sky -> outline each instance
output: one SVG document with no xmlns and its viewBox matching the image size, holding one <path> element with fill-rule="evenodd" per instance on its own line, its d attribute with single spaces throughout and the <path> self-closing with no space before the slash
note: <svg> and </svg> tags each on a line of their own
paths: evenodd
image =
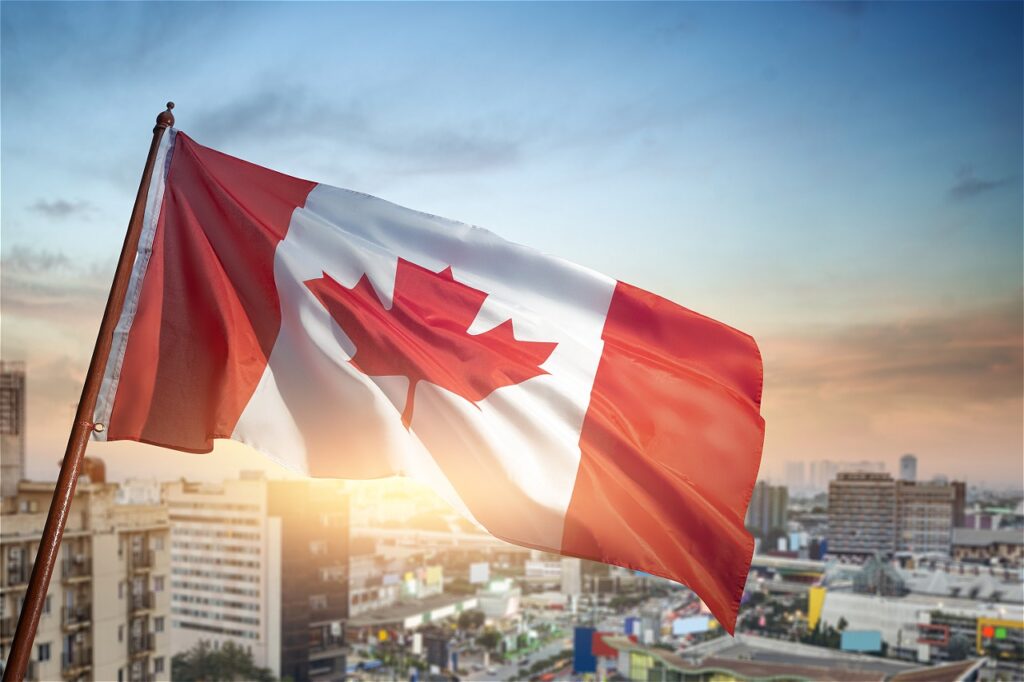
<svg viewBox="0 0 1024 682">
<path fill-rule="evenodd" d="M 916 453 L 921 476 L 947 475 L 975 484 L 1020 487 L 1024 472 L 1024 260 L 1022 3 L 383 3 L 2 3 L 0 13 L 0 355 L 28 363 L 29 476 L 55 478 L 157 114 L 173 98 L 178 127 L 203 144 L 295 176 L 374 194 L 399 204 L 474 224 L 653 291 L 754 335 L 764 356 L 766 437 L 762 475 L 781 480 L 785 462 L 822 459 L 895 461 L 905 452 Z M 237 445 L 219 446 L 212 455 L 188 455 L 135 444 L 91 445 L 113 476 L 213 477 L 263 465 L 261 456 Z"/>
</svg>

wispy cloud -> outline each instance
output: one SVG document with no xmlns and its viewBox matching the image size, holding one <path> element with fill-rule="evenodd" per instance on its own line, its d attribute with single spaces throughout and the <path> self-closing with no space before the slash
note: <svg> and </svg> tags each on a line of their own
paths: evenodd
<svg viewBox="0 0 1024 682">
<path fill-rule="evenodd" d="M 382 158 L 394 173 L 411 174 L 475 172 L 512 163 L 519 158 L 520 141 L 513 135 L 494 126 L 461 124 L 457 127 L 431 124 L 391 127 L 384 123 L 385 117 L 364 100 L 352 98 L 338 102 L 319 96 L 308 87 L 275 85 L 254 92 L 198 114 L 190 127 L 202 143 L 217 147 L 239 140 L 263 138 L 276 141 L 329 140 L 334 148 L 347 148 Z"/>
<path fill-rule="evenodd" d="M 55 200 L 39 199 L 29 206 L 29 210 L 51 218 L 64 219 L 74 215 L 85 216 L 92 212 L 94 208 L 89 202 L 82 200 L 53 199 Z"/>
<path fill-rule="evenodd" d="M 977 177 L 973 167 L 965 166 L 958 171 L 955 182 L 947 191 L 948 196 L 955 200 L 962 200 L 969 199 L 1009 184 L 1012 178 L 1008 177 L 993 180 Z"/>
<path fill-rule="evenodd" d="M 828 395 L 837 400 L 871 398 L 879 407 L 910 400 L 919 405 L 925 403 L 955 405 L 967 402 L 986 402 L 1017 398 L 1024 394 L 1024 299 L 1016 296 L 1008 300 L 982 308 L 943 315 L 817 331 L 768 340 L 764 345 L 772 350 L 772 357 L 765 357 L 768 380 L 779 390 L 787 394 L 809 397 Z"/>
<path fill-rule="evenodd" d="M 47 327 L 53 336 L 61 334 L 69 328 L 94 327 L 98 322 L 109 287 L 112 264 L 76 261 L 61 251 L 16 247 L 0 256 L 0 297 L 3 309 L 5 353 L 21 344 L 15 342 L 14 331 L 24 332 L 24 343 L 36 342 L 46 345 L 49 336 L 35 337 L 41 326 Z"/>
</svg>

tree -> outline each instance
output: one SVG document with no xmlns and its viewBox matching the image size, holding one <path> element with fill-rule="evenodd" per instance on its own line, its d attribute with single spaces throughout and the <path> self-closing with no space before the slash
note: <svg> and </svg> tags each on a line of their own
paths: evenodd
<svg viewBox="0 0 1024 682">
<path fill-rule="evenodd" d="M 274 682 L 274 677 L 270 670 L 256 666 L 250 653 L 242 647 L 228 641 L 215 650 L 209 641 L 202 640 L 186 652 L 173 656 L 171 663 L 173 680 L 184 682 L 241 682 L 245 681 L 262 682 Z"/>
<path fill-rule="evenodd" d="M 486 619 L 486 615 L 480 610 L 473 609 L 461 612 L 458 618 L 458 626 L 460 630 L 477 630 L 483 625 Z"/>
<path fill-rule="evenodd" d="M 502 638 L 501 633 L 495 630 L 487 630 L 477 637 L 477 643 L 482 646 L 490 652 L 492 652 L 496 649 Z"/>
</svg>

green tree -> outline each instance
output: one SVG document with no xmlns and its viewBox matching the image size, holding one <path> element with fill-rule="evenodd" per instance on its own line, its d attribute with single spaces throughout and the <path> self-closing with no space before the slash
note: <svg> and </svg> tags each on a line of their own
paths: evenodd
<svg viewBox="0 0 1024 682">
<path fill-rule="evenodd" d="M 497 630 L 489 629 L 484 632 L 477 637 L 476 642 L 492 653 L 496 649 L 502 638 L 501 634 Z"/>
<path fill-rule="evenodd" d="M 483 625 L 486 619 L 486 615 L 481 610 L 471 609 L 460 613 L 458 619 L 458 626 L 460 630 L 477 630 Z"/>
<path fill-rule="evenodd" d="M 256 666 L 250 653 L 242 647 L 228 641 L 215 650 L 209 642 L 203 640 L 187 651 L 173 656 L 171 664 L 172 679 L 182 682 L 241 682 L 245 681 L 262 682 L 274 682 L 274 677 L 270 670 Z"/>
</svg>

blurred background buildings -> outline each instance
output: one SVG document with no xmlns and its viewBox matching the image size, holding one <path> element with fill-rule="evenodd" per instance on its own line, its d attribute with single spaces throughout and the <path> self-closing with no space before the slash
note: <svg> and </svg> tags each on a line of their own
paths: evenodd
<svg viewBox="0 0 1024 682">
<path fill-rule="evenodd" d="M 917 458 L 910 454 L 899 457 L 895 479 L 881 462 L 789 462 L 783 483 L 757 481 L 746 520 L 757 547 L 734 638 L 728 637 L 697 596 L 681 585 L 633 571 L 510 545 L 485 534 L 424 489 L 399 481 L 351 482 L 271 479 L 259 471 L 218 482 L 134 480 L 110 483 L 102 461 L 87 458 L 33 650 L 29 680 L 197 680 L 196 666 L 244 665 L 241 678 L 304 680 L 386 679 L 679 680 L 733 679 L 966 680 L 1019 679 L 1024 673 L 1024 510 L 1020 494 L 996 493 L 940 477 L 917 481 Z M 0 660 L 6 659 L 54 484 L 23 479 L 25 369 L 5 362 L 0 387 L 4 490 L 0 528 Z"/>
</svg>

